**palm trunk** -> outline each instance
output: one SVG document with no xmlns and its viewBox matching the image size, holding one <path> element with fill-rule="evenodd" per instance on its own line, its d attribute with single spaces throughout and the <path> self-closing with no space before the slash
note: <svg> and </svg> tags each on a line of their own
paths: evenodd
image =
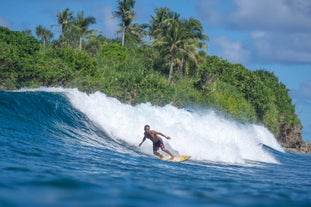
<svg viewBox="0 0 311 207">
<path fill-rule="evenodd" d="M 65 38 L 65 33 L 64 35 L 65 30 L 65 26 L 66 25 L 62 24 L 61 31 L 61 37 L 63 41 Z"/>
<path fill-rule="evenodd" d="M 122 40 L 121 45 L 124 46 L 125 42 L 125 24 L 123 21 L 122 32 L 122 38 L 121 42 Z"/>
<path fill-rule="evenodd" d="M 169 75 L 169 79 L 168 80 L 170 84 L 172 81 L 173 74 L 173 70 L 174 62 L 172 57 L 170 60 L 170 66 Z"/>
<path fill-rule="evenodd" d="M 46 44 L 47 41 L 45 37 L 41 38 L 43 39 L 43 45 L 45 48 Z"/>
<path fill-rule="evenodd" d="M 183 71 L 185 59 L 183 54 L 182 57 L 182 58 L 179 65 L 177 73 L 179 75 L 183 75 Z"/>
<path fill-rule="evenodd" d="M 82 37 L 80 37 L 79 42 L 79 51 L 83 50 L 82 49 Z"/>
</svg>

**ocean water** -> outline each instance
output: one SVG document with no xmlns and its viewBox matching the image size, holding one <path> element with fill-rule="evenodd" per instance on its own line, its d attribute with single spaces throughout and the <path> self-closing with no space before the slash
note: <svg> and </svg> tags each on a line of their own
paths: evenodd
<svg viewBox="0 0 311 207">
<path fill-rule="evenodd" d="M 273 136 L 265 127 L 249 123 L 238 123 L 210 109 L 195 108 L 179 109 L 172 106 L 159 107 L 146 103 L 133 106 L 123 103 L 102 93 L 86 94 L 75 89 L 53 88 L 40 88 L 35 90 L 0 91 L 0 147 L 1 151 L 0 164 L 0 206 L 150 206 L 298 206 L 311 206 L 311 156 L 307 154 L 299 154 L 284 152 Z M 143 126 L 148 123 L 152 128 L 172 137 L 171 141 L 164 139 L 165 146 L 176 154 L 184 154 L 191 155 L 191 159 L 185 162 L 177 163 L 161 161 L 152 155 L 152 144 L 148 139 L 142 146 L 138 147 L 143 137 Z"/>
</svg>

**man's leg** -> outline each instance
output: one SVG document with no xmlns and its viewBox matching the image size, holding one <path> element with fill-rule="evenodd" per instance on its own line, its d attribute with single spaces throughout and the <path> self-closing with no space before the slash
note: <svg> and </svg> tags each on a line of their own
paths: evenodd
<svg viewBox="0 0 311 207">
<path fill-rule="evenodd" d="M 165 152 L 171 156 L 171 160 L 172 158 L 173 160 L 174 156 L 170 151 L 166 149 L 162 140 L 161 141 L 160 146 L 161 150 Z"/>
<path fill-rule="evenodd" d="M 174 160 L 174 155 L 168 150 L 164 148 L 164 149 L 161 150 L 163 151 L 170 155 L 172 160 L 173 158 Z"/>
<path fill-rule="evenodd" d="M 153 151 L 155 155 L 161 158 L 164 156 L 162 155 L 158 152 L 155 150 Z"/>
</svg>

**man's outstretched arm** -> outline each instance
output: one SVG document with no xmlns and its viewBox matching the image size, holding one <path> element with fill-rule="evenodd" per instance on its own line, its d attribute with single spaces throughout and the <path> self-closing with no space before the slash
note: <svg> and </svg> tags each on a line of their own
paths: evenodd
<svg viewBox="0 0 311 207">
<path fill-rule="evenodd" d="M 166 138 L 166 139 L 170 139 L 170 137 L 165 135 L 164 134 L 160 132 L 156 132 L 156 134 L 160 135 Z"/>
<path fill-rule="evenodd" d="M 139 148 L 141 146 L 146 139 L 146 138 L 145 136 L 142 140 L 143 141 L 139 144 Z"/>
</svg>

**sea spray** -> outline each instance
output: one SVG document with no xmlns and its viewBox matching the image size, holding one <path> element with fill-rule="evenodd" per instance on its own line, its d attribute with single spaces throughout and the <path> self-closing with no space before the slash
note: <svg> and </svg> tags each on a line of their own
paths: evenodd
<svg viewBox="0 0 311 207">
<path fill-rule="evenodd" d="M 52 88 L 40 88 L 36 90 L 62 93 L 66 95 L 73 106 L 83 113 L 111 138 L 122 143 L 126 143 L 130 146 L 137 146 L 143 137 L 143 128 L 145 124 L 149 124 L 153 130 L 160 131 L 166 135 L 172 136 L 170 141 L 163 138 L 165 145 L 175 153 L 191 155 L 192 160 L 234 163 L 243 163 L 247 160 L 274 163 L 279 163 L 276 159 L 262 147 L 263 144 L 279 151 L 284 152 L 272 134 L 265 127 L 254 124 L 242 124 L 227 118 L 210 109 L 202 111 L 197 109 L 192 111 L 177 108 L 171 105 L 167 105 L 163 107 L 154 106 L 149 103 L 144 103 L 134 106 L 123 103 L 100 92 L 96 92 L 92 94 L 88 94 L 81 92 L 76 89 Z M 147 141 L 140 148 L 141 152 L 152 155 L 152 143 Z"/>
</svg>

